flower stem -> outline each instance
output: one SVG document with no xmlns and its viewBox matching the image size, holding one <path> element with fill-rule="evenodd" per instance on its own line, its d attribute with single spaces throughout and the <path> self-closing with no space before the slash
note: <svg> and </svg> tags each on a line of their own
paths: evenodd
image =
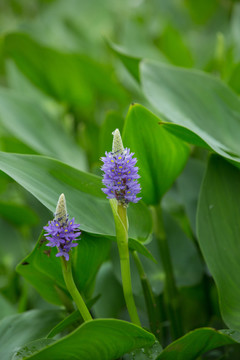
<svg viewBox="0 0 240 360">
<path fill-rule="evenodd" d="M 85 304 L 83 299 L 77 288 L 73 279 L 71 261 L 71 257 L 68 262 L 63 258 L 61 257 L 62 270 L 64 279 L 68 290 L 77 306 L 80 313 L 85 321 L 93 320 L 92 319 L 92 317 L 86 305 Z"/>
<path fill-rule="evenodd" d="M 180 302 L 178 290 L 176 286 L 173 269 L 169 248 L 164 229 L 161 207 L 159 206 L 154 207 L 154 217 L 155 233 L 158 244 L 159 249 L 162 263 L 165 274 L 164 295 L 164 299 L 166 308 L 169 318 L 171 325 L 171 332 L 173 340 L 183 335 L 183 331 L 182 327 L 181 316 Z"/>
<path fill-rule="evenodd" d="M 141 282 L 144 296 L 148 314 L 150 328 L 151 330 L 158 339 L 160 339 L 161 333 L 159 319 L 159 315 L 157 312 L 157 307 L 155 298 L 149 281 L 143 267 L 140 259 L 138 255 L 137 251 L 133 251 L 132 253 L 138 272 Z"/>
<path fill-rule="evenodd" d="M 122 204 L 118 204 L 116 200 L 114 199 L 110 201 L 114 217 L 116 229 L 116 234 L 119 253 L 120 259 L 121 273 L 122 281 L 124 296 L 126 304 L 130 317 L 131 321 L 136 325 L 141 326 L 136 307 L 132 291 L 131 277 L 129 257 L 128 240 L 128 228 L 127 209 Z"/>
</svg>

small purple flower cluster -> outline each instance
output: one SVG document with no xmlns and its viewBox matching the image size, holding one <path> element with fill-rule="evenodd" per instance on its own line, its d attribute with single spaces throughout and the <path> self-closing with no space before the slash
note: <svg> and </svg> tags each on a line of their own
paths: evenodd
<svg viewBox="0 0 240 360">
<path fill-rule="evenodd" d="M 76 247 L 78 244 L 72 242 L 78 240 L 77 237 L 79 237 L 81 233 L 79 230 L 79 224 L 74 224 L 74 218 L 69 221 L 67 217 L 65 222 L 62 222 L 60 218 L 48 222 L 48 225 L 43 228 L 47 231 L 44 235 L 49 242 L 46 246 L 57 247 L 59 252 L 55 255 L 58 257 L 63 255 L 68 262 L 69 258 L 69 252 L 72 247 Z"/>
<path fill-rule="evenodd" d="M 137 198 L 136 195 L 140 192 L 141 188 L 137 180 L 140 176 L 138 174 L 138 167 L 135 166 L 138 159 L 133 158 L 134 153 L 130 153 L 130 150 L 126 148 L 122 151 L 117 153 L 111 152 L 106 152 L 105 154 L 106 156 L 101 158 L 104 164 L 101 168 L 104 172 L 103 183 L 106 187 L 101 190 L 106 194 L 108 199 L 116 198 L 119 202 L 125 206 L 127 206 L 129 202 L 137 203 L 141 198 Z"/>
</svg>

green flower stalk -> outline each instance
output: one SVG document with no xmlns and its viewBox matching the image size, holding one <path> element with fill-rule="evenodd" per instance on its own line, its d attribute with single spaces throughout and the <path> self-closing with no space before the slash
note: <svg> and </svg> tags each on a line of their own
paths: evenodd
<svg viewBox="0 0 240 360">
<path fill-rule="evenodd" d="M 124 148 L 119 130 L 117 128 L 113 133 L 113 141 L 112 152 L 105 153 L 106 156 L 101 158 L 104 164 L 101 168 L 104 172 L 103 184 L 107 187 L 102 189 L 110 201 L 110 204 L 113 212 L 116 230 L 116 235 L 120 259 L 122 283 L 124 295 L 128 311 L 132 322 L 140 326 L 141 326 L 134 300 L 132 290 L 128 243 L 128 228 L 127 207 L 130 202 L 137 203 L 140 199 L 135 196 L 141 191 L 140 185 L 138 182 L 138 169 L 135 165 L 137 161 L 133 156 L 129 149 Z"/>
<path fill-rule="evenodd" d="M 74 281 L 72 273 L 71 258 L 71 249 L 79 244 L 74 242 L 80 236 L 79 225 L 74 223 L 74 218 L 70 220 L 68 218 L 65 196 L 61 194 L 58 201 L 56 209 L 55 216 L 54 220 L 48 222 L 48 225 L 43 228 L 46 232 L 44 235 L 49 242 L 45 245 L 52 247 L 56 246 L 58 250 L 57 257 L 61 257 L 62 270 L 65 283 L 67 288 L 78 308 L 84 320 L 85 321 L 92 320 L 91 314 L 89 313 L 88 309 L 85 304 L 82 297 L 77 288 Z"/>
</svg>

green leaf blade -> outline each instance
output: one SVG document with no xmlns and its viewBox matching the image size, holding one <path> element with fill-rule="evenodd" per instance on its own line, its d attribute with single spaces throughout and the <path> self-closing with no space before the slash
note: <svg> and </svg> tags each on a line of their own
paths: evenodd
<svg viewBox="0 0 240 360">
<path fill-rule="evenodd" d="M 129 147 L 132 152 L 133 150 L 138 160 L 139 171 L 140 177 L 140 183 L 142 188 L 141 195 L 146 203 L 153 205 L 158 204 L 160 200 L 173 183 L 182 170 L 187 160 L 189 153 L 189 148 L 186 144 L 169 133 L 159 125 L 160 119 L 141 105 L 135 104 L 130 107 L 126 120 L 123 133 L 123 138 L 124 146 Z"/>
<path fill-rule="evenodd" d="M 29 357 L 25 359 L 37 360 L 46 359 L 58 360 L 68 358 L 70 355 L 72 359 L 97 360 L 110 360 L 115 359 L 134 349 L 153 344 L 155 340 L 154 336 L 141 328 L 125 321 L 109 319 L 100 319 L 86 322 L 77 329 L 67 336 L 59 340 Z"/>
<path fill-rule="evenodd" d="M 201 328 L 190 332 L 184 336 L 178 339 L 166 347 L 156 360 L 194 360 L 205 353 L 213 349 L 226 345 L 234 344 L 238 343 L 234 339 L 227 335 L 223 332 L 210 328 Z"/>
<path fill-rule="evenodd" d="M 217 156 L 211 156 L 202 186 L 198 208 L 197 217 L 197 229 L 200 246 L 206 262 L 215 281 L 217 286 L 222 316 L 225 322 L 230 328 L 240 330 L 240 305 L 239 301 L 240 295 L 240 281 L 239 277 L 240 267 L 239 256 L 240 220 L 240 210 L 239 206 L 240 200 L 239 190 L 240 178 L 240 174 L 239 170 L 224 160 Z"/>
</svg>

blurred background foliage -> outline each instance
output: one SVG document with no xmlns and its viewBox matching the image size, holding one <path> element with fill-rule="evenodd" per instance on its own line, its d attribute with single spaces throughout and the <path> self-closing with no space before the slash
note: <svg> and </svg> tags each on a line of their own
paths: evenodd
<svg viewBox="0 0 240 360">
<path fill-rule="evenodd" d="M 113 43 L 126 54 L 130 54 L 136 61 L 141 58 L 153 59 L 168 64 L 205 71 L 223 80 L 238 94 L 240 89 L 240 3 L 232 0 L 101 0 L 0 0 L 0 151 L 24 154 L 39 154 L 53 157 L 79 169 L 100 175 L 100 156 L 111 149 L 111 132 L 117 127 L 121 130 L 130 104 L 137 102 L 152 108 L 141 92 L 140 86 L 128 72 L 113 51 Z M 219 311 L 216 288 L 200 254 L 196 239 L 195 221 L 197 202 L 201 182 L 206 166 L 207 150 L 192 147 L 190 159 L 184 171 L 163 199 L 164 215 L 177 282 L 185 310 L 185 326 L 187 330 L 206 325 L 218 328 L 224 327 Z M 36 291 L 16 273 L 15 268 L 21 259 L 33 249 L 42 227 L 53 216 L 40 202 L 5 174 L 0 172 L 0 317 L 34 308 L 50 308 L 55 306 L 43 301 Z M 126 317 L 120 279 L 116 247 L 114 243 L 111 252 L 85 294 L 103 295 L 96 303 L 94 310 L 97 317 Z M 158 301 L 162 302 L 163 271 L 160 267 L 146 260 L 144 264 Z M 142 316 L 146 316 L 139 283 L 134 269 L 133 274 L 134 290 Z M 149 247 L 153 254 L 157 253 L 152 242 Z M 176 247 L 176 238 L 181 245 L 180 249 Z M 213 352 L 209 358 L 215 359 Z M 220 353 L 215 351 L 217 359 Z M 162 314 L 163 321 L 166 314 Z"/>
</svg>

